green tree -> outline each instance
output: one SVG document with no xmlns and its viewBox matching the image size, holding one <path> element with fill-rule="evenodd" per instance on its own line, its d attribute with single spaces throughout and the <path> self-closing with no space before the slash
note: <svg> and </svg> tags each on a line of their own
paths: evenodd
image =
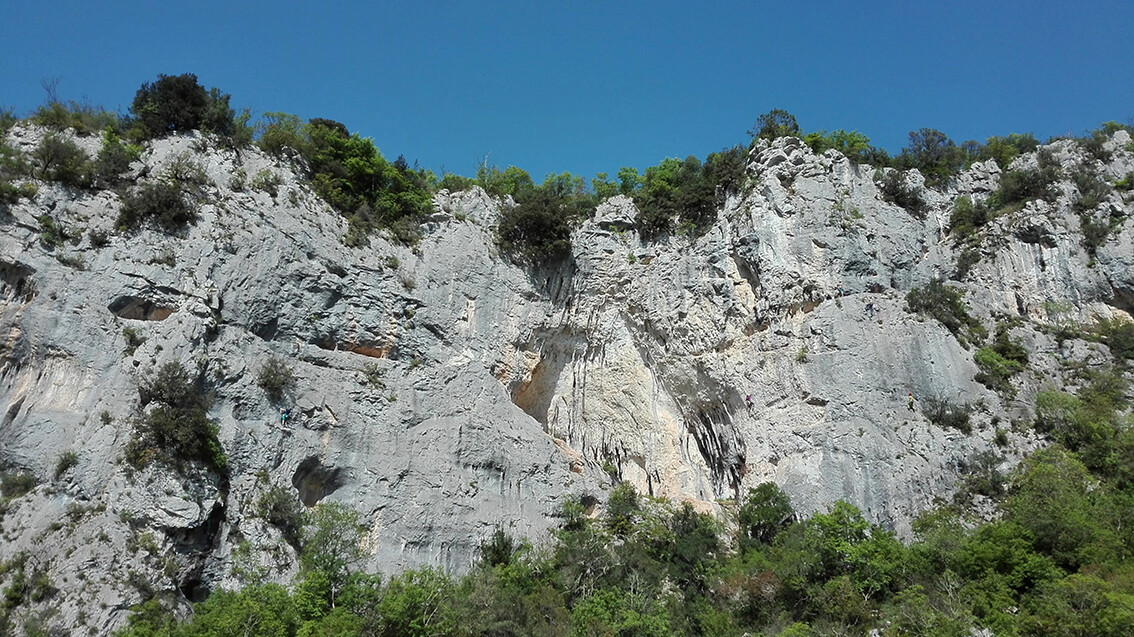
<svg viewBox="0 0 1134 637">
<path fill-rule="evenodd" d="M 136 467 L 144 466 L 155 458 L 178 468 L 184 468 L 187 462 L 199 462 L 223 475 L 227 474 L 227 460 L 218 438 L 218 426 L 207 417 L 212 402 L 201 386 L 201 378 L 193 376 L 180 362 L 171 362 L 163 365 L 152 375 L 141 382 L 138 387 L 140 407 L 144 410 L 135 423 L 135 436 L 126 447 L 126 459 Z"/>
<path fill-rule="evenodd" d="M 229 96 L 221 93 L 217 89 L 207 90 L 199 84 L 195 74 L 187 73 L 176 76 L 159 75 L 155 82 L 143 84 L 136 94 L 131 106 L 131 112 L 142 126 L 147 137 L 159 137 L 174 133 L 181 133 L 196 129 L 200 129 L 221 134 L 231 134 L 234 126 L 232 109 L 228 105 Z"/>
<path fill-rule="evenodd" d="M 904 169 L 917 168 L 925 178 L 926 186 L 939 187 L 944 185 L 965 166 L 966 154 L 942 132 L 934 129 L 924 128 L 909 133 L 909 143 L 896 160 L 898 166 Z"/>
<path fill-rule="evenodd" d="M 320 504 L 307 512 L 301 532 L 301 548 L 299 555 L 301 575 L 311 577 L 316 588 L 323 588 L 323 598 L 329 608 L 335 608 L 338 598 L 363 559 L 362 545 L 363 533 L 358 512 L 342 504 L 332 502 Z"/>
<path fill-rule="evenodd" d="M 787 136 L 800 136 L 801 130 L 794 115 L 782 109 L 777 108 L 761 115 L 757 119 L 753 129 L 747 132 L 757 139 L 766 139 L 771 140 Z"/>
<path fill-rule="evenodd" d="M 786 494 L 774 483 L 766 482 L 750 489 L 738 513 L 738 537 L 740 548 L 744 549 L 770 545 L 779 532 L 795 521 L 795 513 Z"/>
<path fill-rule="evenodd" d="M 458 625 L 451 611 L 452 607 L 448 603 L 454 591 L 452 581 L 441 571 L 427 567 L 422 569 L 407 571 L 392 579 L 384 589 L 378 605 L 379 624 L 377 634 L 390 637 L 421 637 L 452 634 Z"/>
</svg>

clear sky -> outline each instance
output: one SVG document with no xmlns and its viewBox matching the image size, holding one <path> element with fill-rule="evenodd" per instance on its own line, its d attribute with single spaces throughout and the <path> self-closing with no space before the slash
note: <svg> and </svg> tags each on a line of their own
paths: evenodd
<svg viewBox="0 0 1134 637">
<path fill-rule="evenodd" d="M 497 166 L 518 165 L 539 181 L 548 172 L 568 171 L 588 177 L 627 165 L 642 169 L 670 156 L 704 155 L 747 140 L 756 116 L 777 107 L 793 112 L 804 130 L 856 129 L 893 153 L 905 145 L 910 129 L 936 127 L 957 141 L 1029 131 L 1041 138 L 1082 132 L 1110 119 L 1128 123 L 1134 115 L 1134 1 L 758 2 L 620 2 L 460 1 L 345 2 L 153 0 L 146 2 L 51 0 L 0 2 L 0 103 L 25 116 L 44 101 L 43 82 L 58 79 L 57 96 L 125 111 L 141 83 L 165 74 L 197 73 L 201 83 L 231 94 L 233 106 L 338 120 L 373 141 L 390 160 L 400 154 L 429 168 L 471 175 L 484 157 Z"/>
</svg>

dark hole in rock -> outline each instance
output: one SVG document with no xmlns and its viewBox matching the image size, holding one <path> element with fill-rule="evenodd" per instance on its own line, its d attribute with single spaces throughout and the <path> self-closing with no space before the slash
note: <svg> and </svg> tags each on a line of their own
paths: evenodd
<svg viewBox="0 0 1134 637">
<path fill-rule="evenodd" d="M 345 476 L 343 471 L 336 467 L 326 467 L 315 457 L 308 457 L 300 463 L 293 475 L 292 484 L 297 489 L 299 497 L 305 506 L 312 507 L 325 497 L 345 484 Z"/>
<path fill-rule="evenodd" d="M 211 591 L 207 584 L 196 578 L 192 578 L 179 585 L 180 592 L 191 602 L 196 603 L 204 601 L 209 595 Z"/>
<path fill-rule="evenodd" d="M 117 298 L 108 305 L 108 310 L 120 318 L 137 320 L 162 321 L 169 317 L 176 309 L 163 306 L 153 301 L 130 295 L 125 295 Z"/>
<path fill-rule="evenodd" d="M 30 301 L 35 295 L 35 287 L 33 282 L 30 278 L 35 271 L 31 268 L 19 263 L 0 262 L 0 294 L 7 300 L 20 300 L 24 302 Z"/>
</svg>

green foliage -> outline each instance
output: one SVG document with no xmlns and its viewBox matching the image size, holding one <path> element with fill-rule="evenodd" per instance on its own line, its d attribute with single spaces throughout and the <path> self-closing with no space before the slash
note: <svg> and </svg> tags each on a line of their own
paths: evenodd
<svg viewBox="0 0 1134 637">
<path fill-rule="evenodd" d="M 90 186 L 93 178 L 94 168 L 87 155 L 77 144 L 68 138 L 56 133 L 48 133 L 32 152 L 36 173 L 41 179 L 58 182 L 67 186 L 83 188 Z"/>
<path fill-rule="evenodd" d="M 269 489 L 256 501 L 255 514 L 279 529 L 285 540 L 294 547 L 300 547 L 300 532 L 303 525 L 303 512 L 300 502 L 293 491 L 284 487 L 276 486 Z"/>
<path fill-rule="evenodd" d="M 56 132 L 64 132 L 71 128 L 77 135 L 91 135 L 105 129 L 118 130 L 123 124 L 121 117 L 116 113 L 98 107 L 72 101 L 65 102 L 49 97 L 48 102 L 37 109 L 30 119 L 34 123 Z"/>
<path fill-rule="evenodd" d="M 1015 158 L 1022 154 L 1033 152 L 1038 148 L 1039 143 L 1032 133 L 1020 134 L 1012 133 L 1005 137 L 995 136 L 989 138 L 979 152 L 977 157 L 978 161 L 995 160 L 1002 170 L 1006 170 Z"/>
<path fill-rule="evenodd" d="M 890 202 L 906 210 L 914 217 L 923 221 L 926 217 L 926 205 L 921 196 L 920 190 L 913 186 L 908 184 L 901 172 L 896 170 L 885 171 L 877 183 L 884 201 Z"/>
<path fill-rule="evenodd" d="M 127 356 L 132 356 L 136 351 L 148 338 L 140 335 L 138 331 L 131 327 L 125 327 L 122 331 L 126 346 L 123 353 Z"/>
<path fill-rule="evenodd" d="M 149 377 L 139 383 L 138 388 L 141 411 L 136 418 L 134 437 L 126 446 L 125 455 L 127 462 L 136 468 L 141 468 L 156 460 L 183 471 L 189 462 L 199 463 L 223 475 L 227 474 L 227 460 L 218 438 L 218 427 L 206 415 L 212 403 L 200 386 L 200 378 L 195 378 L 178 361 L 165 364 Z"/>
<path fill-rule="evenodd" d="M 143 138 L 155 138 L 197 130 L 215 133 L 222 136 L 232 136 L 236 128 L 235 114 L 229 105 L 229 96 L 216 89 L 207 90 L 199 84 L 195 74 L 187 73 L 176 76 L 159 75 L 155 82 L 143 84 L 137 92 L 131 106 L 131 111 L 141 128 L 140 133 Z"/>
<path fill-rule="evenodd" d="M 76 244 L 81 236 L 71 232 L 49 215 L 44 214 L 38 216 L 36 219 L 40 227 L 39 242 L 44 249 L 51 251 L 64 245 L 65 241 L 70 240 Z"/>
<path fill-rule="evenodd" d="M 795 117 L 785 110 L 776 108 L 758 117 L 752 130 L 747 132 L 755 139 L 761 139 L 774 140 L 780 137 L 791 136 L 800 136 L 801 130 Z"/>
<path fill-rule="evenodd" d="M 478 548 L 479 557 L 482 564 L 488 567 L 493 567 L 510 564 L 520 547 L 512 537 L 500 525 L 496 527 L 490 540 L 481 543 Z"/>
<path fill-rule="evenodd" d="M 990 389 L 1012 397 L 1015 393 L 1010 381 L 1011 377 L 1026 368 L 1028 361 L 1027 350 L 1018 343 L 1010 339 L 1007 324 L 998 327 L 994 341 L 990 346 L 978 349 L 973 359 L 981 370 L 974 379 Z"/>
<path fill-rule="evenodd" d="M 108 128 L 103 131 L 101 148 L 94 164 L 94 171 L 98 181 L 102 184 L 109 186 L 113 186 L 119 183 L 123 174 L 128 171 L 131 163 L 139 159 L 142 151 L 141 146 L 124 143 L 112 129 Z"/>
<path fill-rule="evenodd" d="M 1050 436 L 1068 449 L 1077 453 L 1082 462 L 1094 473 L 1113 480 L 1124 487 L 1134 484 L 1134 433 L 1129 423 L 1119 414 L 1127 407 L 1126 394 L 1128 383 L 1121 370 L 1101 370 L 1087 373 L 1087 381 L 1076 396 L 1062 392 L 1040 391 L 1036 398 L 1036 419 L 1034 425 L 1037 431 Z"/>
<path fill-rule="evenodd" d="M 1019 204 L 1035 199 L 1052 200 L 1056 193 L 1055 189 L 1052 187 L 1059 177 L 1056 165 L 1041 162 L 1040 166 L 1034 169 L 1014 170 L 1002 173 L 997 190 L 990 195 L 987 203 L 990 208 L 995 210 Z"/>
<path fill-rule="evenodd" d="M 457 629 L 457 618 L 453 616 L 450 605 L 446 603 L 453 593 L 452 581 L 440 570 L 427 567 L 416 571 L 408 571 L 392 579 L 384 589 L 377 608 L 379 620 L 376 633 L 393 637 L 421 637 L 451 634 Z"/>
<path fill-rule="evenodd" d="M 356 571 L 363 557 L 361 546 L 363 531 L 359 521 L 359 514 L 345 505 L 337 503 L 322 503 L 306 513 L 300 535 L 301 548 L 299 554 L 301 574 L 314 577 L 321 584 L 322 599 L 331 609 L 336 606 L 337 599 L 349 583 L 351 575 Z"/>
<path fill-rule="evenodd" d="M 488 194 L 498 197 L 511 196 L 515 198 L 535 188 L 534 182 L 527 172 L 512 165 L 502 171 L 496 167 L 482 163 L 477 170 L 476 184 L 485 190 Z"/>
<path fill-rule="evenodd" d="M 775 483 L 765 482 L 750 490 L 738 513 L 738 542 L 741 549 L 753 548 L 770 545 L 777 534 L 795 520 L 795 513 L 786 494 Z"/>
<path fill-rule="evenodd" d="M 672 232 L 676 226 L 687 232 L 701 234 L 715 221 L 717 208 L 722 205 L 728 194 L 738 192 L 745 183 L 744 163 L 747 151 L 738 146 L 708 155 L 704 165 L 696 157 L 690 156 L 683 161 L 668 158 L 656 166 L 648 168 L 640 179 L 640 187 L 634 190 L 634 199 L 639 210 L 638 225 L 644 237 L 656 237 Z M 635 175 L 626 173 L 623 185 Z"/>
<path fill-rule="evenodd" d="M 909 133 L 909 143 L 895 159 L 896 167 L 903 169 L 917 168 L 924 177 L 926 186 L 933 188 L 944 187 L 967 164 L 968 154 L 942 132 L 934 129 L 924 128 Z"/>
<path fill-rule="evenodd" d="M 840 129 L 832 131 L 818 131 L 809 133 L 803 136 L 803 140 L 817 155 L 829 149 L 837 150 L 853 162 L 883 166 L 889 164 L 891 160 L 884 150 L 872 146 L 868 137 L 857 131 L 847 131 Z"/>
<path fill-rule="evenodd" d="M 1013 494 L 1006 505 L 1010 520 L 1028 531 L 1035 549 L 1052 558 L 1056 563 L 1069 571 L 1075 571 L 1082 565 L 1109 558 L 1116 551 L 1122 551 L 1121 540 L 1105 522 L 1110 516 L 1105 511 L 1110 505 L 1107 494 L 1096 489 L 1094 480 L 1086 466 L 1064 449 L 1056 447 L 1038 451 L 1020 465 L 1012 482 Z"/>
<path fill-rule="evenodd" d="M 607 503 L 604 519 L 607 528 L 616 535 L 627 535 L 634 527 L 635 519 L 642 513 L 638 495 L 633 485 L 627 482 L 623 482 L 614 488 L 610 493 Z"/>
<path fill-rule="evenodd" d="M 152 224 L 165 233 L 173 233 L 196 221 L 198 216 L 196 208 L 188 202 L 179 183 L 159 182 L 148 182 L 142 184 L 123 197 L 123 202 L 116 223 L 119 231 L 134 231 L 146 224 Z"/>
<path fill-rule="evenodd" d="M 605 588 L 582 599 L 574 608 L 571 615 L 572 637 L 587 637 L 597 635 L 631 635 L 645 637 L 667 637 L 673 634 L 668 611 L 663 600 L 610 588 Z"/>
<path fill-rule="evenodd" d="M 906 296 L 908 310 L 934 318 L 948 329 L 961 344 L 966 347 L 972 342 L 979 342 L 987 336 L 987 331 L 980 322 L 968 314 L 963 298 L 963 291 L 947 286 L 939 279 L 934 278 L 924 286 L 911 289 Z"/>
<path fill-rule="evenodd" d="M 22 471 L 18 472 L 8 471 L 0 472 L 0 496 L 11 499 L 19 498 L 28 493 L 36 487 L 37 481 L 33 473 Z"/>
<path fill-rule="evenodd" d="M 992 211 L 982 202 L 974 203 L 967 195 L 956 198 L 950 218 L 950 233 L 960 241 L 964 241 L 969 239 L 992 218 Z"/>
<path fill-rule="evenodd" d="M 282 359 L 276 356 L 272 356 L 262 365 L 257 377 L 257 385 L 264 390 L 272 402 L 280 402 L 284 397 L 286 392 L 294 386 L 295 380 L 291 367 Z"/>
<path fill-rule="evenodd" d="M 357 133 L 353 135 L 340 123 L 324 119 L 313 119 L 301 129 L 301 141 L 289 140 L 293 120 L 284 118 L 275 122 L 279 129 L 270 140 L 271 146 L 281 149 L 296 143 L 300 144 L 312 186 L 316 193 L 346 217 L 349 224 L 348 234 L 344 240 L 348 245 L 358 247 L 366 244 L 368 234 L 380 228 L 398 228 L 394 238 L 411 245 L 419 235 L 416 228 L 419 219 L 429 211 L 430 194 L 422 171 L 411 169 L 403 161 L 390 164 L 382 156 L 369 138 L 361 138 Z M 265 146 L 266 130 L 259 142 Z"/>
<path fill-rule="evenodd" d="M 1120 319 L 1116 320 L 1104 319 L 1099 322 L 1098 332 L 1114 357 L 1120 361 L 1128 362 L 1134 359 L 1134 322 Z"/>
<path fill-rule="evenodd" d="M 530 265 L 539 266 L 552 264 L 570 254 L 572 228 L 593 212 L 593 199 L 586 194 L 583 180 L 566 173 L 549 175 L 539 187 L 532 185 L 526 173 L 510 168 L 500 174 L 489 170 L 484 179 L 496 192 L 486 189 L 493 194 L 513 196 L 517 205 L 502 210 L 497 231 L 497 243 L 501 250 Z"/>
<path fill-rule="evenodd" d="M 970 404 L 958 404 L 946 399 L 934 397 L 927 397 L 921 400 L 921 413 L 936 426 L 946 429 L 955 429 L 966 435 L 972 434 L 972 426 L 970 420 L 972 408 Z"/>
<path fill-rule="evenodd" d="M 78 465 L 78 455 L 73 451 L 65 451 L 58 459 L 54 472 L 54 479 L 58 480 L 61 477 L 70 469 Z"/>
<path fill-rule="evenodd" d="M 309 143 L 305 133 L 303 121 L 295 115 L 279 112 L 268 112 L 263 115 L 256 127 L 258 138 L 256 143 L 265 152 L 276 157 L 283 157 L 289 148 L 302 156 L 308 151 Z"/>
</svg>

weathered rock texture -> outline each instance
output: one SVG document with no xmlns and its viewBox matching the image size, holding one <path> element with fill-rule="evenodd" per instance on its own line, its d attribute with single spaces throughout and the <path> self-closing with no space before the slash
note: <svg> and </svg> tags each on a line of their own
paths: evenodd
<svg viewBox="0 0 1134 637">
<path fill-rule="evenodd" d="M 906 291 L 954 272 L 959 250 L 947 232 L 952 201 L 961 194 L 980 200 L 998 185 L 1001 170 L 992 162 L 975 165 L 944 192 L 925 189 L 916 170 L 903 176 L 929 203 L 923 219 L 881 199 L 872 167 L 853 164 L 834 150 L 817 156 L 794 137 L 753 148 L 746 191 L 729 199 L 706 235 L 645 242 L 636 235 L 632 200 L 611 198 L 576 233 L 570 262 L 532 273 L 512 264 L 494 248 L 493 224 L 503 204 L 479 190 L 438 194 L 420 245 L 410 249 L 375 237 L 367 248 L 343 247 L 344 222 L 306 187 L 291 167 L 251 150 L 223 152 L 188 136 L 154 142 L 134 166 L 134 178 L 152 179 L 179 162 L 200 165 L 208 179 L 195 189 L 202 218 L 180 236 L 114 233 L 120 197 L 112 191 L 84 192 L 40 182 L 38 197 L 9 206 L 0 219 L 0 463 L 36 475 L 40 486 L 6 505 L 0 562 L 26 551 L 59 591 L 51 600 L 19 611 L 21 621 L 53 607 L 50 623 L 107 630 L 123 623 L 128 607 L 157 589 L 197 599 L 213 587 L 231 585 L 237 547 L 281 582 L 294 573 L 294 550 L 254 512 L 256 500 L 271 486 L 288 487 L 307 505 L 336 500 L 359 510 L 368 525 L 369 568 L 387 572 L 427 564 L 463 571 L 495 524 L 533 538 L 556 524 L 556 512 L 569 497 L 600 503 L 613 480 L 628 480 L 644 493 L 687 500 L 716 513 L 761 481 L 779 482 L 804 514 L 846 498 L 873 520 L 908 536 L 913 516 L 953 492 L 968 457 L 990 449 L 997 429 L 1029 418 L 1030 397 L 1046 382 L 1058 386 L 1063 360 L 1102 361 L 1107 353 L 1073 340 L 1057 344 L 1047 327 L 1128 314 L 1134 303 L 1134 241 L 1129 204 L 1116 192 L 1093 214 L 1112 216 L 1116 229 L 1092 260 L 1084 249 L 1070 181 L 1056 203 L 1032 202 L 987 227 L 981 259 L 959 286 L 984 324 L 1019 317 L 1011 334 L 1027 344 L 1033 360 L 1011 401 L 976 383 L 973 355 L 939 324 L 905 311 Z M 168 361 L 181 361 L 207 379 L 232 475 L 227 485 L 206 473 L 185 477 L 156 466 L 134 473 L 120 459 L 138 411 L 138 381 Z M 972 435 L 935 427 L 906 404 L 906 395 L 979 403 Z M 1091 160 L 1070 140 L 1050 147 L 1065 168 L 1089 164 L 1111 182 L 1134 170 L 1128 136 L 1119 132 L 1108 144 L 1110 162 Z M 278 405 L 256 384 L 259 371 L 273 355 L 289 364 L 297 381 Z M 42 247 L 37 216 L 48 214 L 76 237 L 53 251 Z M 277 194 L 237 188 L 233 175 L 266 170 L 281 178 Z M 1021 428 L 1009 431 L 1005 465 L 1038 443 Z M 17 126 L 8 141 L 29 152 L 43 132 Z M 55 477 L 58 460 L 71 451 L 78 463 Z M 108 245 L 93 246 L 91 231 L 109 233 Z M 98 142 L 80 138 L 93 156 Z"/>
</svg>

